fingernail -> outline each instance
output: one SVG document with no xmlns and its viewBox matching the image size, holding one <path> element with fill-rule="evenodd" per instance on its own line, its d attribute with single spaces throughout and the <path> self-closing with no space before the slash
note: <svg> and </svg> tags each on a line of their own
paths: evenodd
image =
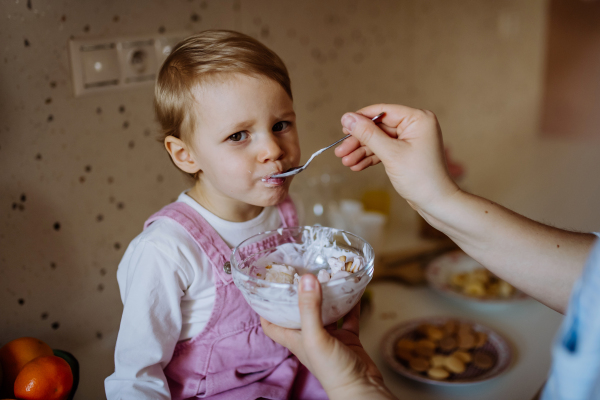
<svg viewBox="0 0 600 400">
<path fill-rule="evenodd" d="M 301 280 L 301 284 L 302 290 L 303 292 L 307 292 L 314 291 L 315 287 L 315 279 L 305 278 Z"/>
<path fill-rule="evenodd" d="M 341 121 L 343 126 L 348 132 L 352 132 L 356 124 L 356 118 L 351 114 L 346 114 L 342 117 Z"/>
</svg>

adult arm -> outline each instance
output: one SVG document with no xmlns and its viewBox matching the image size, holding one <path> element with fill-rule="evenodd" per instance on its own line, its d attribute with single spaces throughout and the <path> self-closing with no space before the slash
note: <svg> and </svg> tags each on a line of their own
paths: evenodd
<svg viewBox="0 0 600 400">
<path fill-rule="evenodd" d="M 450 178 L 445 163 L 441 130 L 434 114 L 429 111 L 414 109 L 398 105 L 376 104 L 342 116 L 343 132 L 354 135 L 336 148 L 336 155 L 342 158 L 342 163 L 356 172 L 382 162 L 394 187 L 427 222 L 447 235 L 468 254 L 498 276 L 544 304 L 560 312 L 565 312 L 573 285 L 580 275 L 594 240 L 594 235 L 567 231 L 540 224 L 481 197 L 462 191 Z M 381 112 L 386 113 L 378 127 L 369 119 Z"/>
</svg>

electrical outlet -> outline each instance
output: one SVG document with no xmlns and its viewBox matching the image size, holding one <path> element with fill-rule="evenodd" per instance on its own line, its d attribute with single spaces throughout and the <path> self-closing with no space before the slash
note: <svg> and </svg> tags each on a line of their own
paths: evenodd
<svg viewBox="0 0 600 400">
<path fill-rule="evenodd" d="M 70 56 L 74 91 L 76 97 L 96 93 L 152 85 L 155 81 L 158 70 L 174 46 L 190 34 L 186 32 L 179 33 L 108 39 L 91 39 L 82 40 L 74 39 L 69 42 Z"/>
<path fill-rule="evenodd" d="M 147 39 L 145 40 L 124 41 L 119 43 L 120 46 L 119 51 L 122 76 L 125 84 L 129 84 L 144 83 L 148 81 L 154 81 L 158 70 L 156 50 L 155 47 L 155 39 Z"/>
</svg>

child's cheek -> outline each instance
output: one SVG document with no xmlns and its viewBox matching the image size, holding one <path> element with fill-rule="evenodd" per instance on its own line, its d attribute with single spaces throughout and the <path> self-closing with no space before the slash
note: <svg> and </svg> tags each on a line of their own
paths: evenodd
<svg viewBox="0 0 600 400">
<path fill-rule="evenodd" d="M 300 161 L 301 156 L 301 152 L 299 142 L 299 140 L 296 140 L 293 147 L 295 165 L 298 165 Z"/>
<path fill-rule="evenodd" d="M 234 161 L 229 163 L 225 168 L 222 178 L 223 179 L 235 184 L 237 186 L 246 184 L 246 185 L 250 184 L 250 183 L 253 178 L 253 172 L 250 166 L 243 162 L 238 161 Z"/>
</svg>

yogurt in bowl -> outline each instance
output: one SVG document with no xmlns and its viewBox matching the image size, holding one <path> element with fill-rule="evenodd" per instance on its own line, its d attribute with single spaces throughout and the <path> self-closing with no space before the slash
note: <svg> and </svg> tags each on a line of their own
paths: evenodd
<svg viewBox="0 0 600 400">
<path fill-rule="evenodd" d="M 298 304 L 298 281 L 300 276 L 309 273 L 316 275 L 321 283 L 323 296 L 322 311 L 323 324 L 327 325 L 336 321 L 348 313 L 359 300 L 373 275 L 374 265 L 374 254 L 372 246 L 361 238 L 349 232 L 321 226 L 298 226 L 260 233 L 245 240 L 234 249 L 231 258 L 231 270 L 234 282 L 252 309 L 271 323 L 288 328 L 299 329 L 301 325 Z M 298 276 L 289 278 L 292 273 Z"/>
</svg>

